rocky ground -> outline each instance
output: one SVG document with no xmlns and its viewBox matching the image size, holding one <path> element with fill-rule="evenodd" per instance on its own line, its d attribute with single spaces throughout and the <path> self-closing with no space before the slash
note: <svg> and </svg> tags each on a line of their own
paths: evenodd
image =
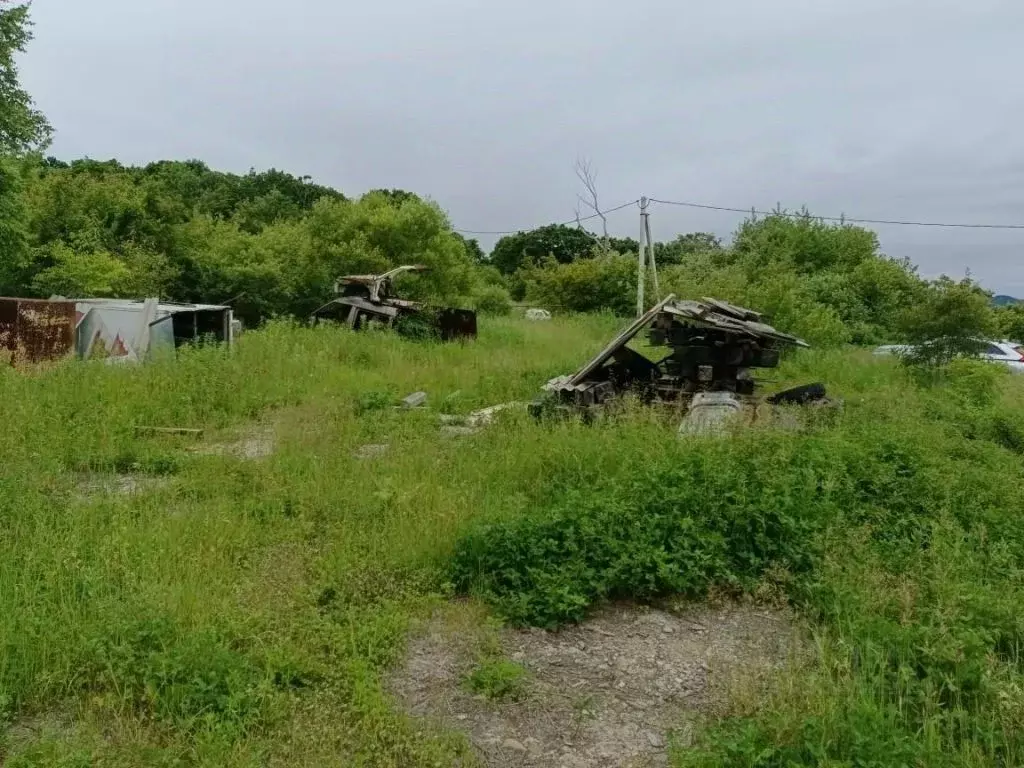
<svg viewBox="0 0 1024 768">
<path fill-rule="evenodd" d="M 759 679 L 788 658 L 795 633 L 786 614 L 763 607 L 688 605 L 675 610 L 612 605 L 580 625 L 556 631 L 499 629 L 486 638 L 441 611 L 410 644 L 405 665 L 392 677 L 390 689 L 409 714 L 466 734 L 484 765 L 502 767 L 573 768 L 622 766 L 632 768 L 667 764 L 669 745 L 685 746 L 691 738 L 694 718 L 721 705 L 735 681 Z M 527 669 L 521 695 L 494 700 L 472 693 L 464 681 L 484 654 L 498 655 Z"/>
</svg>

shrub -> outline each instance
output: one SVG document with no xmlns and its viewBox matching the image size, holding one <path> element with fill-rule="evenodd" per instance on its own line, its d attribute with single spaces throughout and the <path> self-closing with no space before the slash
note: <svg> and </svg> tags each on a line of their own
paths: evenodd
<svg viewBox="0 0 1024 768">
<path fill-rule="evenodd" d="M 814 535 L 830 502 L 818 489 L 829 467 L 819 452 L 783 440 L 767 447 L 758 440 L 749 440 L 734 454 L 713 443 L 695 443 L 691 450 L 658 460 L 626 477 L 593 487 L 567 490 L 558 501 L 538 513 L 472 528 L 458 544 L 454 561 L 454 582 L 464 590 L 485 596 L 510 622 L 551 627 L 566 621 L 578 621 L 596 600 L 620 597 L 647 599 L 670 593 L 700 595 L 713 585 L 750 589 L 770 566 L 798 573 L 808 571 L 815 556 Z M 762 455 L 787 456 L 797 477 L 780 474 Z"/>
<path fill-rule="evenodd" d="M 575 312 L 611 311 L 625 316 L 635 311 L 637 276 L 637 266 L 635 258 L 613 254 L 556 265 L 549 262 L 542 268 L 524 270 L 521 274 L 526 286 L 526 297 L 532 303 L 549 308 Z"/>
<path fill-rule="evenodd" d="M 509 660 L 497 658 L 484 658 L 465 678 L 464 685 L 469 690 L 490 700 L 511 699 L 515 700 L 522 696 L 527 673 L 523 666 Z"/>
<path fill-rule="evenodd" d="M 480 289 L 474 297 L 473 302 L 474 308 L 479 312 L 497 315 L 506 315 L 510 313 L 512 306 L 509 292 L 505 288 L 495 285 L 489 285 Z"/>
</svg>

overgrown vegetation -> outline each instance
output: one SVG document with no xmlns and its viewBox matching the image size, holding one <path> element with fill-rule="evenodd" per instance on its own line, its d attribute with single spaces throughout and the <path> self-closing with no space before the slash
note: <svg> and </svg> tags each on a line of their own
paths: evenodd
<svg viewBox="0 0 1024 768">
<path fill-rule="evenodd" d="M 685 296 L 715 295 L 769 312 L 777 325 L 828 348 L 787 359 L 774 386 L 820 380 L 847 405 L 836 421 L 789 434 L 764 426 L 723 439 L 678 440 L 664 416 L 634 408 L 590 425 L 537 423 L 513 414 L 462 440 L 443 436 L 429 410 L 395 410 L 395 397 L 420 389 L 451 414 L 531 396 L 547 377 L 570 370 L 604 343 L 633 306 L 636 244 L 552 225 L 499 242 L 490 256 L 455 232 L 438 206 L 399 189 L 354 198 L 278 171 L 224 175 L 192 160 L 130 168 L 111 162 L 43 160 L 50 129 L 19 85 L 13 56 L 29 41 L 27 10 L 0 4 L 0 292 L 33 295 L 97 293 L 231 302 L 249 322 L 309 313 L 340 273 L 376 271 L 415 259 L 435 272 L 404 287 L 411 295 L 507 312 L 510 291 L 562 310 L 606 312 L 539 323 L 484 317 L 479 342 L 466 346 L 273 321 L 228 352 L 209 345 L 131 369 L 64 360 L 32 371 L 0 366 L 0 606 L 0 762 L 7 766 L 130 765 L 447 765 L 470 758 L 465 741 L 397 713 L 381 682 L 413 625 L 455 593 L 473 594 L 511 622 L 549 626 L 580 620 L 601 601 L 715 594 L 789 601 L 815 639 L 813 657 L 781 672 L 764 698 L 742 699 L 701 728 L 694 748 L 672 754 L 676 766 L 1007 766 L 1023 764 L 1024 509 L 1024 381 L 959 355 L 981 334 L 1021 335 L 1019 306 L 991 310 L 989 297 L 970 281 L 922 281 L 909 264 L 882 256 L 872 232 L 782 214 L 744 223 L 729 246 L 698 232 L 659 245 L 663 286 Z M 928 377 L 841 345 L 900 338 L 916 343 L 940 366 Z M 486 697 L 515 697 L 524 671 L 495 653 L 483 658 L 465 683 Z M 269 429 L 277 449 L 261 459 L 206 447 Z M 138 424 L 203 427 L 207 444 L 136 434 Z"/>
<path fill-rule="evenodd" d="M 580 619 L 594 602 L 616 598 L 650 598 L 681 593 L 700 599 L 710 590 L 740 594 L 783 594 L 816 624 L 821 657 L 812 671 L 793 672 L 794 682 L 779 683 L 763 710 L 741 712 L 706 731 L 699 750 L 678 753 L 680 765 L 912 765 L 916 764 L 1013 765 L 1024 759 L 1018 708 L 1024 626 L 1016 606 L 1024 595 L 1024 541 L 1017 514 L 1024 497 L 1011 480 L 1022 470 L 1018 435 L 1023 427 L 1024 390 L 1016 378 L 984 364 L 962 359 L 924 387 L 895 367 L 872 365 L 859 356 L 830 354 L 806 358 L 787 373 L 821 377 L 847 397 L 848 409 L 839 425 L 798 435 L 755 429 L 723 440 L 663 441 L 657 449 L 620 454 L 618 465 L 558 467 L 547 486 L 548 497 L 525 514 L 476 523 L 460 538 L 453 563 L 456 582 L 515 622 L 548 626 Z"/>
<path fill-rule="evenodd" d="M 11 765 L 118 764 L 275 765 L 448 764 L 465 750 L 464 742 L 407 722 L 382 691 L 381 676 L 400 656 L 409 626 L 450 595 L 451 579 L 513 621 L 551 625 L 578 619 L 601 600 L 715 592 L 787 599 L 817 633 L 816 656 L 771 685 L 768 700 L 708 723 L 680 765 L 932 764 L 951 754 L 962 765 L 1014 764 L 1023 757 L 1017 706 L 1024 675 L 1019 663 L 1024 537 L 1020 532 L 1024 383 L 994 367 L 959 359 L 925 381 L 893 362 L 850 351 L 803 352 L 782 368 L 777 385 L 820 379 L 847 404 L 837 423 L 791 434 L 764 427 L 723 439 L 680 441 L 660 415 L 640 409 L 591 424 L 539 424 L 511 414 L 470 438 L 443 437 L 431 412 L 393 410 L 394 398 L 419 388 L 455 413 L 535 394 L 538 384 L 603 345 L 619 321 L 592 316 L 541 323 L 486 319 L 478 343 L 464 346 L 279 324 L 243 337 L 232 356 L 210 347 L 133 369 L 70 362 L 30 374 L 9 369 L 0 376 L 0 416 L 8 426 L 0 507 L 6 525 L 0 539 L 0 694 L 5 724 L 0 751 Z M 261 421 L 273 424 L 277 450 L 261 460 L 191 451 L 193 442 L 134 435 L 134 423 L 205 427 L 214 443 Z M 485 693 L 514 696 L 519 676 L 495 655 L 466 683 Z M 91 490 L 87 479 L 116 473 L 163 478 L 130 494 Z M 359 459 L 363 443 L 390 444 L 387 453 Z"/>
</svg>

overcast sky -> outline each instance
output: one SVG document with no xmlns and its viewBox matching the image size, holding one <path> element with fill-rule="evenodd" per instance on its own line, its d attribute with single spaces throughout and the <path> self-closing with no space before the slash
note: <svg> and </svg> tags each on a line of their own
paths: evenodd
<svg viewBox="0 0 1024 768">
<path fill-rule="evenodd" d="M 588 156 L 597 170 L 601 203 L 608 207 L 643 196 L 735 207 L 807 207 L 822 215 L 988 223 L 1024 223 L 1024 4 L 1018 0 L 622 0 L 485 2 L 481 0 L 89 0 L 34 0 L 35 40 L 21 63 L 24 83 L 57 130 L 52 153 L 64 159 L 115 157 L 125 163 L 197 158 L 222 171 L 276 167 L 355 194 L 373 187 L 400 187 L 431 197 L 449 212 L 455 227 L 482 231 L 526 228 L 572 218 L 578 186 L 572 170 L 576 156 Z M 1024 295 L 1024 232 L 877 226 L 886 253 L 913 258 L 925 275 L 971 273 L 990 289 Z M 731 234 L 741 215 L 660 206 L 652 209 L 652 227 L 658 240 L 692 229 Z M 632 207 L 610 217 L 614 233 L 637 236 L 638 212 Z"/>
</svg>

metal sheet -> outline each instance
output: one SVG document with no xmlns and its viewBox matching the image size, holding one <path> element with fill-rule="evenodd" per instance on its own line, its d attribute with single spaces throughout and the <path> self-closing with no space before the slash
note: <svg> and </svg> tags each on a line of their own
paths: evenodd
<svg viewBox="0 0 1024 768">
<path fill-rule="evenodd" d="M 74 346 L 74 334 L 76 315 L 74 302 L 10 298 L 0 298 L 0 346 L 10 352 L 14 358 L 31 362 L 57 359 L 71 353 Z"/>
</svg>

